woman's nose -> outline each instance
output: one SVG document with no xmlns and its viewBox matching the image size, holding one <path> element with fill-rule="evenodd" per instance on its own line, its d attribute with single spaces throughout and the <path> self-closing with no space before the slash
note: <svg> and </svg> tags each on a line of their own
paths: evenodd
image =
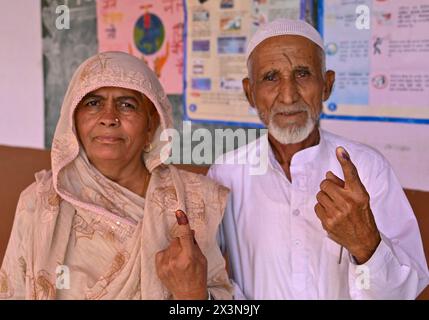
<svg viewBox="0 0 429 320">
<path fill-rule="evenodd" d="M 100 120 L 100 124 L 107 127 L 115 127 L 119 126 L 119 118 L 104 118 Z"/>
<path fill-rule="evenodd" d="M 117 114 L 114 109 L 109 106 L 106 106 L 106 110 L 105 111 L 102 115 L 100 119 L 100 124 L 107 127 L 116 127 L 120 125 L 120 120 Z"/>
</svg>

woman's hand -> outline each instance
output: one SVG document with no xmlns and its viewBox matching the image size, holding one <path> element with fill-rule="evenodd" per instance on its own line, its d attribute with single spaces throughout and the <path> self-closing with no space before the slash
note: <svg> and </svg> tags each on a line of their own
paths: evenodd
<svg viewBox="0 0 429 320">
<path fill-rule="evenodd" d="M 208 298 L 207 285 L 207 261 L 194 238 L 194 231 L 190 229 L 189 223 L 186 215 L 183 211 L 177 210 L 176 216 L 179 226 L 179 236 L 173 240 L 167 248 L 157 253 L 155 261 L 158 276 L 162 282 L 173 295 L 173 298 L 180 300 L 186 299 L 195 300 Z"/>
</svg>

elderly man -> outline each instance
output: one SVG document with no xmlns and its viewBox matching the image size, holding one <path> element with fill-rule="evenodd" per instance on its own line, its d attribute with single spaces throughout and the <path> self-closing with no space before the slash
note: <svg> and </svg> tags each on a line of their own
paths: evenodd
<svg viewBox="0 0 429 320">
<path fill-rule="evenodd" d="M 322 39 L 313 27 L 302 21 L 282 19 L 265 25 L 256 32 L 248 44 L 247 55 L 248 76 L 242 82 L 249 104 L 256 109 L 261 120 L 268 129 L 268 135 L 227 155 L 226 163 L 235 157 L 248 159 L 247 164 L 215 164 L 210 169 L 209 176 L 231 189 L 231 196 L 226 210 L 220 239 L 230 261 L 230 273 L 235 283 L 235 297 L 254 299 L 413 299 L 427 286 L 429 277 L 418 226 L 412 210 L 396 177 L 386 159 L 374 149 L 319 129 L 319 118 L 323 103 L 330 95 L 335 78 L 334 71 L 325 71 L 325 59 Z M 259 175 L 251 174 L 251 166 L 263 151 L 264 140 L 267 144 L 268 164 L 266 172 Z"/>
</svg>

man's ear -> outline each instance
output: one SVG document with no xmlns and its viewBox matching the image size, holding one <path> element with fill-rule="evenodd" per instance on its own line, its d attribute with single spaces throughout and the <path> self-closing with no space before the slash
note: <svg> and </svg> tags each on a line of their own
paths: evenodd
<svg viewBox="0 0 429 320">
<path fill-rule="evenodd" d="M 253 95 L 252 97 L 251 90 L 250 79 L 247 77 L 243 79 L 242 82 L 243 89 L 247 99 L 251 107 L 255 108 L 255 104 L 253 100 Z"/>
<path fill-rule="evenodd" d="M 323 101 L 327 101 L 331 94 L 335 80 L 335 72 L 331 70 L 327 70 L 329 71 L 326 71 L 325 76 L 323 92 L 323 97 L 322 95 Z"/>
</svg>

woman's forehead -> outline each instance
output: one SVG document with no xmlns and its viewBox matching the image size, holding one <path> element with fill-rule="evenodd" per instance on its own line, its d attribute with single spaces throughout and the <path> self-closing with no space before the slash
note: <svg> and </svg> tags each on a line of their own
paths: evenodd
<svg viewBox="0 0 429 320">
<path fill-rule="evenodd" d="M 114 97 L 118 97 L 127 96 L 134 97 L 140 99 L 147 99 L 147 97 L 140 92 L 135 90 L 126 88 L 118 87 L 102 87 L 88 93 L 87 95 L 91 95 L 108 96 L 113 95 Z"/>
</svg>

